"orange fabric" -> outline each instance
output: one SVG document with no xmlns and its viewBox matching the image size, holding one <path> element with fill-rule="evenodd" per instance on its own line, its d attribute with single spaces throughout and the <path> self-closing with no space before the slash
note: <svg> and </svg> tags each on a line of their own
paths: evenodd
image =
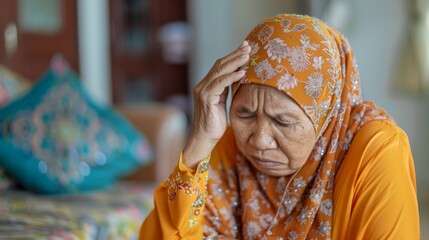
<svg viewBox="0 0 429 240">
<path fill-rule="evenodd" d="M 208 181 L 208 164 L 209 158 L 202 160 L 198 165 L 196 170 L 189 169 L 182 163 L 182 156 L 180 156 L 179 163 L 167 181 L 161 184 L 155 192 L 155 211 L 152 211 L 143 223 L 140 233 L 140 239 L 167 239 L 201 239 L 202 233 L 202 229 L 201 225 L 206 195 L 205 189 Z"/>
<path fill-rule="evenodd" d="M 277 178 L 265 175 L 257 171 L 235 148 L 233 134 L 229 129 L 212 154 L 207 186 L 207 173 L 199 170 L 207 170 L 207 161 L 202 161 L 193 178 L 191 172 L 182 167 L 182 162 L 165 185 L 161 186 L 155 196 L 156 208 L 142 226 L 141 237 L 154 233 L 150 226 L 159 223 L 165 239 L 183 238 L 200 239 L 202 235 L 209 236 L 222 235 L 235 238 L 254 239 L 281 237 L 285 239 L 368 239 L 376 238 L 393 239 L 404 234 L 409 239 L 417 239 L 419 232 L 414 170 L 407 137 L 383 111 L 370 102 L 362 102 L 357 67 L 350 46 L 341 34 L 321 21 L 307 16 L 283 14 L 268 19 L 256 27 L 246 39 L 252 47 L 250 62 L 244 67 L 246 74 L 241 83 L 233 86 L 233 94 L 243 84 L 261 84 L 273 87 L 287 94 L 298 103 L 313 122 L 318 140 L 307 162 L 295 175 Z M 389 211 L 383 207 L 396 208 Z M 208 195 L 203 191 L 206 185 Z M 204 222 L 200 213 L 205 215 Z"/>
<path fill-rule="evenodd" d="M 320 20 L 306 16 L 284 14 L 269 18 L 252 30 L 246 39 L 252 47 L 249 63 L 242 68 L 246 70 L 246 74 L 241 82 L 233 86 L 233 94 L 243 84 L 261 84 L 275 88 L 285 93 L 297 102 L 312 121 L 318 139 L 316 147 L 305 164 L 293 179 L 288 179 L 287 189 L 272 196 L 270 203 L 277 207 L 273 221 L 285 222 L 284 226 L 269 226 L 266 233 L 291 232 L 295 237 L 303 236 L 327 239 L 331 237 L 332 214 L 321 210 L 324 204 L 331 204 L 334 185 L 332 183 L 346 153 L 352 139 L 361 126 L 367 122 L 377 119 L 390 119 L 382 110 L 378 109 L 371 103 L 363 103 L 361 97 L 359 78 L 353 53 L 346 39 L 334 29 Z M 269 195 L 278 183 L 277 179 L 268 177 L 267 190 L 265 194 Z M 246 217 L 245 222 L 257 221 L 261 214 Z M 278 206 L 278 201 L 288 202 L 285 207 Z M 258 203 L 263 204 L 261 198 L 257 198 Z M 253 189 L 249 194 L 255 194 Z M 265 228 L 259 224 L 258 228 Z"/>
<path fill-rule="evenodd" d="M 419 239 L 419 224 L 414 167 L 407 137 L 403 131 L 394 124 L 384 121 L 374 121 L 367 124 L 357 133 L 341 166 L 335 179 L 335 188 L 333 196 L 333 205 L 325 204 L 323 207 L 324 211 L 332 211 L 332 239 Z M 257 207 L 246 199 L 239 199 L 240 185 L 245 186 L 249 184 L 248 180 L 238 178 L 239 171 L 245 174 L 252 171 L 251 167 L 238 163 L 236 157 L 237 151 L 232 130 L 229 128 L 213 152 L 210 161 L 210 177 L 206 186 L 197 183 L 207 176 L 207 172 L 194 177 L 192 188 L 198 188 L 201 193 L 207 187 L 207 194 L 206 202 L 199 211 L 204 211 L 204 218 L 190 229 L 190 205 L 198 198 L 194 195 L 190 195 L 182 188 L 178 190 L 175 200 L 169 200 L 168 187 L 167 182 L 160 185 L 155 194 L 155 208 L 146 219 L 140 230 L 140 239 L 202 239 L 203 231 L 205 236 L 212 236 L 221 235 L 245 240 L 244 234 L 246 223 L 241 220 L 243 214 L 241 206 L 246 204 L 253 209 Z M 172 176 L 183 175 L 185 179 L 193 175 L 183 167 L 175 170 Z M 276 210 L 273 206 L 267 207 L 263 204 L 258 211 L 268 213 Z M 294 238 L 292 234 L 285 232 L 280 235 L 285 239 Z M 262 217 L 258 222 L 264 222 Z M 249 177 L 256 176 L 249 173 Z"/>
<path fill-rule="evenodd" d="M 357 133 L 347 154 L 339 170 L 334 183 L 335 187 L 333 198 L 334 211 L 333 218 L 333 239 L 419 239 L 419 220 L 414 166 L 407 135 L 395 125 L 382 121 L 374 121 L 367 124 Z"/>
</svg>

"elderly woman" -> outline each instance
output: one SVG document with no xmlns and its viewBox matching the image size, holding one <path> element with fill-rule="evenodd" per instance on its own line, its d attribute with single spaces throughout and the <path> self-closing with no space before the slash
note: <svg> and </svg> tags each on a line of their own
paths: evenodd
<svg viewBox="0 0 429 240">
<path fill-rule="evenodd" d="M 362 101 L 357 67 L 350 45 L 340 33 L 320 20 L 306 16 L 294 15 L 277 15 L 266 20 L 251 31 L 239 49 L 219 60 L 194 90 L 195 106 L 194 122 L 191 136 L 179 159 L 178 165 L 167 181 L 161 184 L 155 194 L 155 208 L 142 224 L 140 239 L 179 239 L 223 238 L 246 239 L 419 239 L 419 224 L 414 167 L 407 136 L 384 111 L 378 108 L 371 102 Z M 228 89 L 232 84 L 232 102 L 230 110 L 231 127 L 227 125 L 226 100 Z"/>
</svg>

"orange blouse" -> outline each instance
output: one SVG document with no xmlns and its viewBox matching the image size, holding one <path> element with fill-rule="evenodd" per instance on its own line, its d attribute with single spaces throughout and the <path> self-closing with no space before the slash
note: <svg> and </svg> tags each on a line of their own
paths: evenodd
<svg viewBox="0 0 429 240">
<path fill-rule="evenodd" d="M 367 122 L 358 132 L 351 143 L 349 150 L 335 178 L 332 208 L 332 239 L 419 239 L 419 222 L 414 165 L 407 136 L 399 127 L 387 121 L 378 121 Z M 155 208 L 145 220 L 141 227 L 140 234 L 140 239 L 169 239 L 202 239 L 203 234 L 207 238 L 219 235 L 227 237 L 234 236 L 229 229 L 233 229 L 239 233 L 239 237 L 243 238 L 242 230 L 234 226 L 224 227 L 232 222 L 226 216 L 232 217 L 244 214 L 232 196 L 237 196 L 238 187 L 237 178 L 231 177 L 234 171 L 239 171 L 236 158 L 238 153 L 231 128 L 230 127 L 213 151 L 211 157 L 200 162 L 196 170 L 189 169 L 183 164 L 180 156 L 178 165 L 167 181 L 161 184 L 155 192 Z M 272 211 L 269 206 L 261 205 L 259 211 Z M 209 179 L 208 168 L 217 179 Z M 216 197 L 216 191 L 223 191 L 221 197 Z M 255 210 L 247 206 L 246 211 Z"/>
</svg>

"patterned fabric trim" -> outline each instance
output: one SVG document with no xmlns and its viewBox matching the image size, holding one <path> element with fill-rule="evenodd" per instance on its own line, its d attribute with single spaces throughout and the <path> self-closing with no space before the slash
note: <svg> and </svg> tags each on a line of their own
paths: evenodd
<svg viewBox="0 0 429 240">
<path fill-rule="evenodd" d="M 190 198 L 188 197 L 193 196 L 191 206 L 189 210 L 189 226 L 192 228 L 198 224 L 202 217 L 202 213 L 204 209 L 205 200 L 207 195 L 206 187 L 208 180 L 208 169 L 210 156 L 200 161 L 198 165 L 196 170 L 190 169 L 183 162 L 182 155 L 181 153 L 178 165 L 167 181 L 168 199 L 171 201 L 176 201 L 181 195 L 186 194 L 185 198 Z"/>
</svg>

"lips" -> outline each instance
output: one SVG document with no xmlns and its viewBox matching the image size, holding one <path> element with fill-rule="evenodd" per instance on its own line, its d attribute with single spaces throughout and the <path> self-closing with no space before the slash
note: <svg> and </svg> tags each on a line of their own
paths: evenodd
<svg viewBox="0 0 429 240">
<path fill-rule="evenodd" d="M 257 165 L 264 168 L 274 168 L 279 167 L 285 165 L 285 164 L 279 162 L 273 161 L 269 159 L 260 158 L 260 157 L 251 156 L 251 162 L 252 162 Z"/>
</svg>

